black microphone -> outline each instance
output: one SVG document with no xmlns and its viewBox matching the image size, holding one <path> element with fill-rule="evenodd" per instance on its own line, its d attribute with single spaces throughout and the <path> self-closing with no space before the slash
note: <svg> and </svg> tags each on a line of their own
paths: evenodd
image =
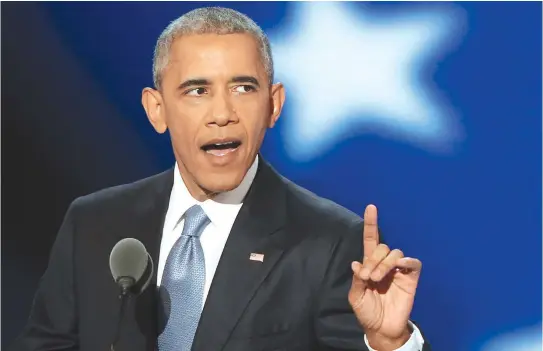
<svg viewBox="0 0 543 351">
<path fill-rule="evenodd" d="M 139 240 L 132 238 L 126 238 L 119 241 L 114 247 L 111 252 L 109 261 L 111 273 L 115 282 L 119 287 L 120 293 L 119 297 L 121 300 L 119 316 L 117 327 L 111 346 L 111 351 L 115 351 L 114 346 L 118 341 L 126 303 L 129 297 L 143 292 L 147 287 L 152 279 L 154 266 L 152 259 L 145 247 Z M 145 280 L 142 279 L 145 274 L 147 276 Z M 143 285 L 140 284 L 143 280 Z"/>
</svg>

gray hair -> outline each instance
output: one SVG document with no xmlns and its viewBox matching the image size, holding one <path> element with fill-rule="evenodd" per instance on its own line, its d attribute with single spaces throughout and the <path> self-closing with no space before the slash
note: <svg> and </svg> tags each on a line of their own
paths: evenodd
<svg viewBox="0 0 543 351">
<path fill-rule="evenodd" d="M 163 31 L 158 40 L 155 48 L 153 62 L 153 79 L 156 90 L 161 88 L 163 71 L 167 67 L 169 60 L 171 46 L 175 39 L 183 35 L 202 34 L 217 34 L 221 35 L 225 34 L 244 33 L 252 35 L 257 41 L 259 49 L 268 78 L 270 84 L 272 84 L 274 75 L 273 62 L 269 40 L 261 28 L 251 19 L 247 16 L 241 13 L 231 9 L 219 7 L 206 7 L 193 10 L 176 19 Z"/>
</svg>

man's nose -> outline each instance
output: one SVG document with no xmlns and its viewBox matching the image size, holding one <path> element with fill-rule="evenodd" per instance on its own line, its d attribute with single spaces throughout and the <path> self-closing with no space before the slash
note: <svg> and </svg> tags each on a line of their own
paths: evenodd
<svg viewBox="0 0 543 351">
<path fill-rule="evenodd" d="M 228 94 L 217 94 L 213 99 L 213 108 L 210 122 L 219 126 L 225 126 L 230 123 L 235 122 L 236 118 L 237 118 L 232 103 L 229 98 Z"/>
</svg>

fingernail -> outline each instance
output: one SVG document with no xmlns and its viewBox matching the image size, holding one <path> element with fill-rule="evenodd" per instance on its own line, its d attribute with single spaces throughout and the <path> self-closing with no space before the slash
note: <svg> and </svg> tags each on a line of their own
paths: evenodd
<svg viewBox="0 0 543 351">
<path fill-rule="evenodd" d="M 359 267 L 358 269 L 358 264 L 357 266 L 356 262 L 352 262 L 351 267 L 353 271 L 353 272 L 358 273 Z"/>
</svg>

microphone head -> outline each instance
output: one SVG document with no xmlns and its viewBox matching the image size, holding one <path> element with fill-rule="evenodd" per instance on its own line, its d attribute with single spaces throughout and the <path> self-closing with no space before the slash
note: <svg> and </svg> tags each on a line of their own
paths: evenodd
<svg viewBox="0 0 543 351">
<path fill-rule="evenodd" d="M 146 248 L 139 240 L 132 238 L 126 238 L 119 241 L 112 250 L 110 256 L 110 269 L 113 277 L 116 282 L 121 278 L 132 278 L 134 283 L 137 283 L 141 278 L 145 272 L 148 264 L 149 257 Z"/>
</svg>

